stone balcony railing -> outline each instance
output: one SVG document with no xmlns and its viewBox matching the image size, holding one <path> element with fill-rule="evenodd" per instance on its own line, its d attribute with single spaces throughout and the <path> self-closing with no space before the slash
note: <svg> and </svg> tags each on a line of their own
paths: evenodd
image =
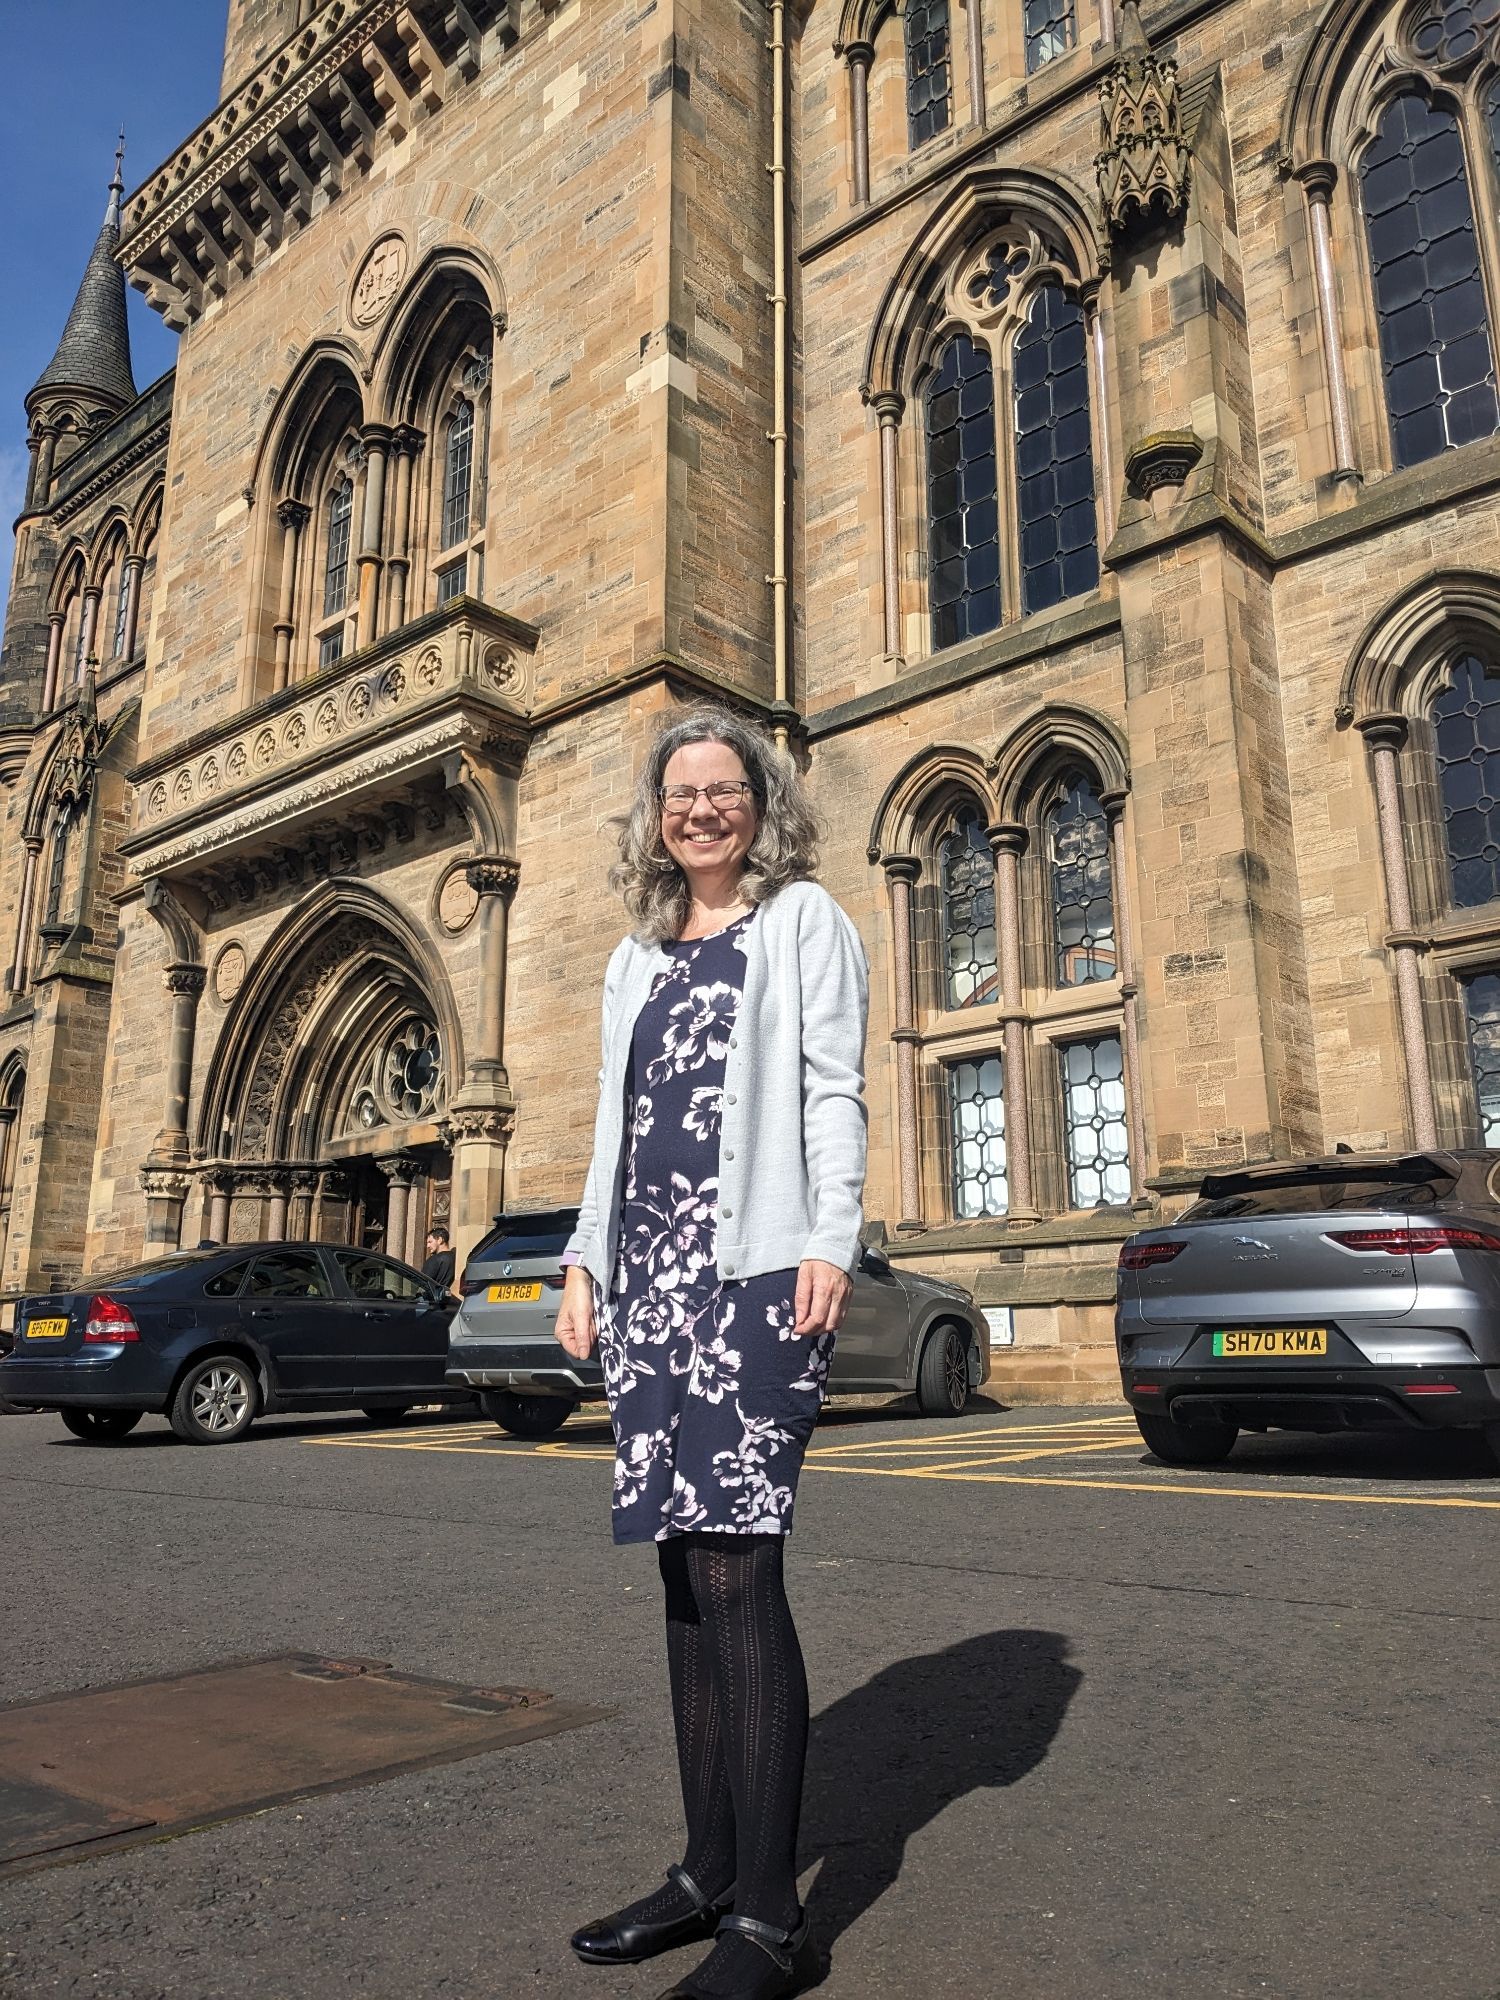
<svg viewBox="0 0 1500 2000">
<path fill-rule="evenodd" d="M 536 629 L 468 597 L 412 622 L 370 646 L 135 768 L 135 827 L 121 845 L 138 876 L 195 877 L 212 893 L 214 871 L 245 865 L 254 855 L 316 852 L 321 842 L 336 854 L 385 811 L 400 816 L 423 790 L 441 795 L 440 769 L 457 752 L 481 752 L 512 764 L 524 757 Z"/>
<path fill-rule="evenodd" d="M 125 204 L 118 257 L 129 277 L 171 326 L 181 331 L 264 255 L 337 195 L 350 168 L 368 171 L 379 145 L 395 143 L 479 73 L 488 51 L 515 43 L 524 0 L 319 0 L 307 19 L 232 92 Z"/>
</svg>

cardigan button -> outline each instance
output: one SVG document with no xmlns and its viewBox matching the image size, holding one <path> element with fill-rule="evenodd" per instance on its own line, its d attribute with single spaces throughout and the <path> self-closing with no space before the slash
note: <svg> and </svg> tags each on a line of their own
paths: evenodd
<svg viewBox="0 0 1500 2000">
<path fill-rule="evenodd" d="M 724 1100 L 727 1105 L 734 1105 L 737 1101 L 735 1093 L 728 1093 Z"/>
<path fill-rule="evenodd" d="M 735 1156 L 732 1149 L 725 1149 L 723 1157 L 729 1161 L 733 1161 Z"/>
<path fill-rule="evenodd" d="M 733 1211 L 731 1207 L 726 1205 L 721 1208 L 720 1212 L 726 1219 L 732 1217 Z"/>
</svg>

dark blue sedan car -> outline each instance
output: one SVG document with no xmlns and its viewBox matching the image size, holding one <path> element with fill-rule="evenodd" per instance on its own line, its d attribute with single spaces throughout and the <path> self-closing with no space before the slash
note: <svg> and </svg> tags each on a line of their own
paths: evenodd
<svg viewBox="0 0 1500 2000">
<path fill-rule="evenodd" d="M 14 1406 L 58 1411 L 75 1436 L 100 1442 L 124 1437 L 147 1411 L 166 1414 L 179 1438 L 201 1445 L 238 1439 L 260 1413 L 360 1408 L 371 1417 L 392 1418 L 417 1403 L 473 1404 L 473 1396 L 446 1383 L 449 1319 L 459 1303 L 418 1272 L 381 1255 L 341 1245 L 261 1243 L 178 1252 L 95 1279 L 75 1291 L 22 1297 L 16 1311 L 14 1350 L 0 1361 L 0 1399 Z"/>
</svg>

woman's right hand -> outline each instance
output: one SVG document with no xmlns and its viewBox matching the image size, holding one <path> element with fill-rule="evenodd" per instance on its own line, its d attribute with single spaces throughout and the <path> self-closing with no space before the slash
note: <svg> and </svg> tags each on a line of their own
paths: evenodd
<svg viewBox="0 0 1500 2000">
<path fill-rule="evenodd" d="M 597 1331 L 593 1306 L 593 1282 L 582 1263 L 566 1267 L 563 1296 L 555 1322 L 555 1336 L 564 1349 L 574 1360 L 585 1361 L 591 1356 L 597 1343 Z"/>
</svg>

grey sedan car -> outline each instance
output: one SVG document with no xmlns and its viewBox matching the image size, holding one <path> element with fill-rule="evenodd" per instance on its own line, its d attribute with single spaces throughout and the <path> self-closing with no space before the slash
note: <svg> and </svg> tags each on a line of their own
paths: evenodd
<svg viewBox="0 0 1500 2000">
<path fill-rule="evenodd" d="M 558 1429 L 582 1401 L 603 1400 L 606 1391 L 597 1358 L 581 1363 L 566 1354 L 552 1334 L 563 1282 L 561 1256 L 578 1217 L 572 1208 L 504 1216 L 468 1259 L 460 1287 L 464 1303 L 451 1324 L 447 1382 L 479 1391 L 480 1406 L 503 1428 L 520 1436 L 542 1436 Z M 877 1246 L 864 1249 L 845 1320 L 839 1332 L 828 1386 L 829 1394 L 914 1392 L 923 1415 L 950 1416 L 961 1414 L 972 1391 L 990 1375 L 988 1325 L 966 1290 L 929 1277 L 896 1271 Z"/>
<path fill-rule="evenodd" d="M 1173 1224 L 1132 1235 L 1120 1251 L 1116 1329 L 1123 1386 L 1148 1447 L 1169 1464 L 1204 1465 L 1225 1459 L 1241 1431 L 1466 1428 L 1482 1434 L 1500 1460 L 1500 1153 L 1434 1151 L 1396 1155 L 1343 1153 L 1213 1174 L 1202 1182 L 1198 1200 Z"/>
</svg>

